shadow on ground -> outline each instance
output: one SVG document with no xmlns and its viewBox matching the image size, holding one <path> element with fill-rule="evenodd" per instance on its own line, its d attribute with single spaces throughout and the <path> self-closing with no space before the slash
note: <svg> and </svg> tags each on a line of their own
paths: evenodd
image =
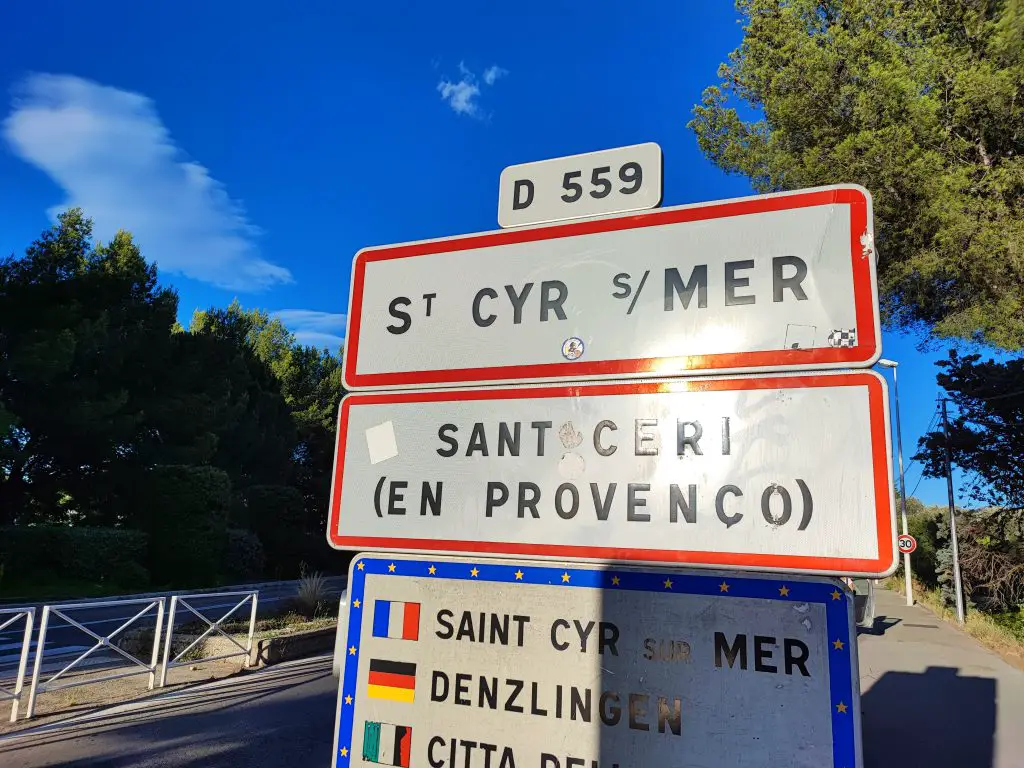
<svg viewBox="0 0 1024 768">
<path fill-rule="evenodd" d="M 996 680 L 959 676 L 956 668 L 928 667 L 924 673 L 888 672 L 879 678 L 861 700 L 865 768 L 884 768 L 894 765 L 906 768 L 987 768 L 993 764 L 996 721 Z"/>
<path fill-rule="evenodd" d="M 887 630 L 902 622 L 902 619 L 894 617 L 877 616 L 869 627 L 857 626 L 857 635 L 863 634 L 875 636 L 883 636 Z"/>
</svg>

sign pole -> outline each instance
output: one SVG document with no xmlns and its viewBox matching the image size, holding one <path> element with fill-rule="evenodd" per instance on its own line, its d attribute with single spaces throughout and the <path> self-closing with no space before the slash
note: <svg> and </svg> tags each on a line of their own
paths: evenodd
<svg viewBox="0 0 1024 768">
<path fill-rule="evenodd" d="M 906 507 L 906 498 L 901 431 L 901 425 L 898 390 L 897 362 L 881 358 L 879 365 L 892 369 L 894 386 L 894 395 L 896 416 L 897 445 L 900 488 L 900 504 L 902 532 L 905 537 L 909 535 Z M 914 603 L 912 589 L 912 582 L 910 558 L 910 552 L 903 551 L 903 563 L 905 578 L 906 604 L 911 607 Z"/>
</svg>

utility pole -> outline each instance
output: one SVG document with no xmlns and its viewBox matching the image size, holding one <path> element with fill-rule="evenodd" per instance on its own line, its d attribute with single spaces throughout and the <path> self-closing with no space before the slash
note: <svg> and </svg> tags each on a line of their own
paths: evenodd
<svg viewBox="0 0 1024 768">
<path fill-rule="evenodd" d="M 945 451 L 945 463 L 952 549 L 952 556 L 957 618 L 959 624 L 963 625 L 965 621 L 958 548 L 958 542 L 955 519 L 955 505 L 951 465 L 951 447 L 947 413 L 946 398 L 940 398 L 944 433 Z"/>
</svg>

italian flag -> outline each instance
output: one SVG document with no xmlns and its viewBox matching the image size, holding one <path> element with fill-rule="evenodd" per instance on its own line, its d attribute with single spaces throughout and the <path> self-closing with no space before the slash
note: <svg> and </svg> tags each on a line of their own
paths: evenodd
<svg viewBox="0 0 1024 768">
<path fill-rule="evenodd" d="M 364 761 L 390 766 L 396 766 L 402 768 L 410 768 L 411 727 L 386 723 L 365 721 L 362 752 Z"/>
</svg>

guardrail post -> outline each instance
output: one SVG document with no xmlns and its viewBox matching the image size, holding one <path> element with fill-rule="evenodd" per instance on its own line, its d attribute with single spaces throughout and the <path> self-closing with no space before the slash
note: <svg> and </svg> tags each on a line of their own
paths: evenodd
<svg viewBox="0 0 1024 768">
<path fill-rule="evenodd" d="M 250 668 L 252 651 L 257 613 L 258 590 L 252 593 L 252 602 L 250 618 L 250 623 L 246 651 L 247 651 L 244 662 L 244 668 Z"/>
<path fill-rule="evenodd" d="M 168 665 L 170 658 L 172 639 L 178 596 L 172 594 L 168 616 L 167 627 L 161 671 L 159 685 L 160 688 L 165 688 Z"/>
<path fill-rule="evenodd" d="M 26 719 L 30 719 L 33 717 L 39 679 L 42 665 L 44 648 L 50 612 L 50 606 L 45 604 L 40 622 L 36 653 L 33 669 L 33 673 L 28 703 L 26 713 Z"/>
<path fill-rule="evenodd" d="M 151 690 L 155 687 L 156 673 L 156 668 L 158 664 L 161 644 L 161 635 L 162 631 L 165 606 L 165 598 L 161 597 L 158 601 L 157 606 L 157 614 L 154 635 L 153 646 L 149 668 L 148 683 L 148 689 Z"/>
<path fill-rule="evenodd" d="M 32 640 L 32 631 L 34 627 L 35 608 L 25 608 L 23 609 L 0 609 L 0 619 L 9 616 L 5 621 L 0 622 L 0 632 L 24 618 L 25 625 L 20 646 L 18 665 L 13 690 L 8 691 L 0 685 L 0 700 L 12 699 L 10 723 L 16 722 L 24 688 L 25 676 Z"/>
</svg>

